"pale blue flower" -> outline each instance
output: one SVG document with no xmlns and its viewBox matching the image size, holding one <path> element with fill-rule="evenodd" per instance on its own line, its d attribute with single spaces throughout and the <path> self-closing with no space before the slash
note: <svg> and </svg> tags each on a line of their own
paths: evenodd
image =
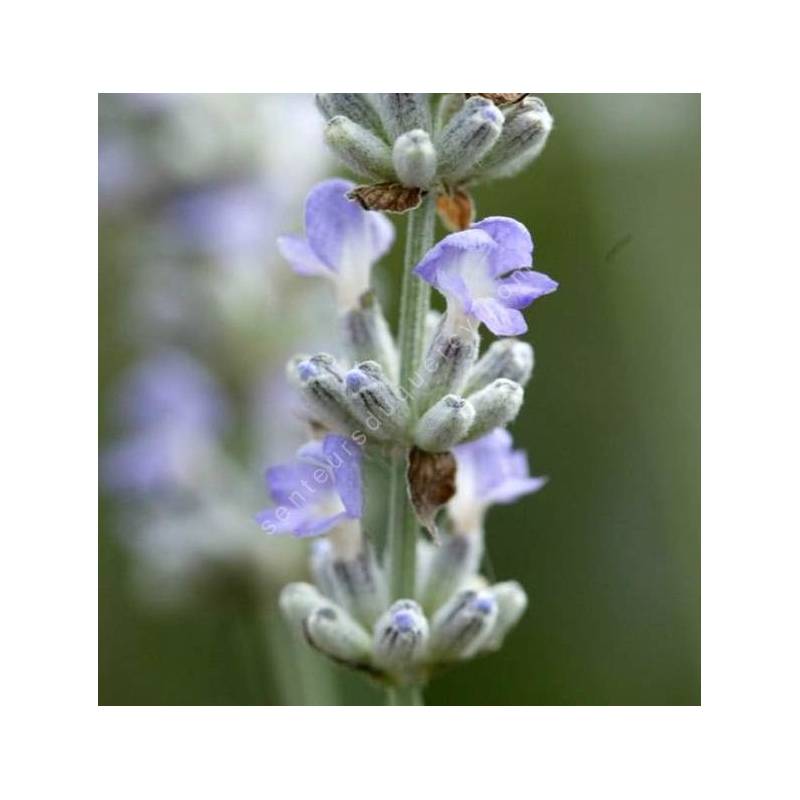
<svg viewBox="0 0 800 800">
<path fill-rule="evenodd" d="M 361 450 L 349 437 L 330 434 L 322 441 L 314 441 L 299 449 L 293 462 L 268 468 L 266 472 L 267 489 L 276 507 L 261 511 L 256 518 L 263 530 L 270 534 L 292 534 L 299 537 L 317 536 L 326 533 L 344 520 L 360 518 L 362 513 Z"/>
<path fill-rule="evenodd" d="M 533 245 L 529 231 L 520 223 L 507 217 L 491 217 L 474 224 L 467 230 L 451 234 L 434 246 L 413 271 L 441 292 L 447 299 L 448 315 L 454 327 L 462 319 L 474 325 L 481 321 L 496 335 L 517 335 L 527 331 L 527 325 L 520 311 L 541 296 L 555 291 L 559 285 L 548 276 L 531 270 Z"/>
<path fill-rule="evenodd" d="M 279 250 L 298 274 L 306 276 L 324 276 L 335 282 L 340 305 L 346 309 L 356 307 L 360 296 L 370 288 L 370 272 L 373 265 L 387 252 L 394 240 L 394 227 L 381 212 L 364 211 L 358 203 L 347 199 L 346 194 L 356 185 L 343 179 L 331 179 L 319 183 L 309 194 L 305 203 L 305 238 L 291 235 L 278 237 Z"/>
<path fill-rule="evenodd" d="M 547 477 L 530 477 L 526 452 L 513 449 L 512 437 L 505 429 L 497 428 L 487 435 L 473 442 L 458 445 L 453 450 L 457 464 L 456 494 L 448 505 L 448 511 L 458 533 L 469 533 L 481 529 L 484 516 L 489 507 L 496 504 L 510 504 L 525 495 L 539 491 L 547 482 Z"/>
</svg>

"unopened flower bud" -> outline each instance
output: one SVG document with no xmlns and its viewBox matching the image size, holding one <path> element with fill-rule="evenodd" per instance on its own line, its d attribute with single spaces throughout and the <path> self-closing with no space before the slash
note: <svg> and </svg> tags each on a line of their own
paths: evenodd
<svg viewBox="0 0 800 800">
<path fill-rule="evenodd" d="M 480 346 L 480 339 L 477 330 L 466 325 L 454 328 L 446 313 L 434 334 L 422 365 L 423 373 L 423 381 L 417 392 L 417 408 L 421 413 L 445 395 L 450 393 L 459 394 L 465 384 L 468 374 L 478 358 Z"/>
<path fill-rule="evenodd" d="M 365 94 L 345 93 L 337 93 L 335 94 L 316 94 L 316 100 L 317 104 L 324 117 L 329 120 L 337 116 L 343 116 L 348 118 L 377 136 L 382 137 L 382 126 L 376 110 Z"/>
<path fill-rule="evenodd" d="M 327 598 L 335 598 L 335 592 L 333 584 L 331 564 L 333 555 L 331 543 L 327 537 L 314 538 L 311 544 L 309 562 L 309 566 L 314 583 Z"/>
<path fill-rule="evenodd" d="M 355 362 L 369 360 L 378 362 L 391 380 L 396 380 L 398 375 L 398 353 L 389 326 L 382 312 L 379 302 L 371 290 L 361 295 L 358 307 L 350 310 L 342 318 L 345 341 L 351 356 Z"/>
<path fill-rule="evenodd" d="M 443 95 L 439 103 L 436 113 L 436 130 L 442 130 L 453 116 L 464 105 L 464 93 L 451 93 Z"/>
<path fill-rule="evenodd" d="M 524 387 L 530 379 L 534 365 L 534 350 L 530 344 L 513 338 L 502 338 L 495 341 L 478 361 L 470 373 L 465 391 L 468 395 L 483 388 L 496 379 L 503 378 L 510 380 Z"/>
<path fill-rule="evenodd" d="M 333 599 L 350 613 L 357 620 L 370 628 L 386 606 L 387 596 L 385 581 L 369 543 L 365 540 L 359 552 L 338 557 L 327 539 L 315 542 L 312 550 L 311 567 L 315 582 Z"/>
<path fill-rule="evenodd" d="M 365 428 L 364 432 L 376 439 L 383 441 L 401 439 L 405 437 L 410 414 L 407 402 L 397 392 L 385 377 L 379 363 L 367 361 L 350 370 L 345 377 L 347 395 L 352 413 Z"/>
<path fill-rule="evenodd" d="M 466 438 L 470 441 L 479 438 L 495 428 L 506 426 L 515 419 L 522 405 L 524 394 L 522 387 L 513 381 L 501 378 L 494 381 L 479 391 L 470 395 L 467 399 L 475 408 L 475 418 Z"/>
<path fill-rule="evenodd" d="M 397 177 L 405 186 L 414 187 L 428 188 L 435 177 L 437 160 L 435 149 L 428 133 L 422 130 L 414 130 L 405 133 L 396 139 L 393 149 L 393 161 Z"/>
<path fill-rule="evenodd" d="M 477 572 L 483 553 L 483 540 L 481 535 L 471 535 L 451 534 L 446 537 L 442 543 L 432 554 L 425 570 L 421 595 L 423 607 L 430 611 L 434 611 L 458 592 L 468 588 L 475 588 L 467 584 Z"/>
<path fill-rule="evenodd" d="M 415 601 L 402 599 L 396 602 L 385 612 L 375 625 L 373 641 L 373 655 L 375 663 L 386 671 L 395 675 L 406 676 L 413 667 L 421 662 L 426 653 L 429 636 L 429 625 L 419 605 Z"/>
<path fill-rule="evenodd" d="M 441 312 L 432 309 L 427 312 L 425 320 L 424 336 L 425 348 L 425 353 L 429 348 L 431 343 L 441 323 L 443 315 Z"/>
<path fill-rule="evenodd" d="M 553 119 L 543 102 L 538 98 L 529 95 L 520 103 L 516 105 L 508 112 L 500 138 L 480 165 L 479 172 L 481 178 L 493 178 L 508 177 L 519 172 L 532 162 L 542 152 L 553 125 Z"/>
<path fill-rule="evenodd" d="M 337 116 L 330 120 L 325 130 L 325 140 L 347 167 L 359 175 L 370 180 L 383 180 L 391 177 L 393 173 L 391 151 L 386 143 L 368 130 L 344 116 Z"/>
<path fill-rule="evenodd" d="M 291 380 L 299 389 L 313 419 L 332 430 L 351 432 L 357 426 L 351 413 L 345 390 L 344 379 L 333 357 L 326 354 L 318 354 L 306 360 L 292 361 L 289 365 Z"/>
<path fill-rule="evenodd" d="M 465 590 L 457 594 L 437 611 L 434 616 L 431 628 L 431 655 L 433 659 L 448 661 L 468 658 L 478 652 L 490 635 L 498 613 L 497 604 L 492 594 L 487 591 L 478 592 L 470 590 Z"/>
<path fill-rule="evenodd" d="M 472 97 L 466 101 L 462 107 L 451 119 L 442 132 L 436 143 L 439 165 L 439 174 L 447 179 L 456 180 L 468 174 L 472 167 L 489 152 L 500 136 L 504 120 L 502 112 L 490 101 L 481 97 Z"/>
<path fill-rule="evenodd" d="M 331 602 L 315 609 L 304 621 L 303 628 L 306 639 L 313 647 L 337 661 L 355 665 L 360 665 L 369 662 L 371 646 L 370 638 L 365 629 L 349 616 L 345 610 Z"/>
<path fill-rule="evenodd" d="M 528 603 L 527 595 L 519 583 L 514 580 L 496 584 L 489 589 L 495 600 L 498 609 L 498 613 L 496 621 L 489 636 L 482 646 L 483 650 L 496 650 L 500 648 L 505 637 L 512 627 L 516 625 L 527 607 Z"/>
<path fill-rule="evenodd" d="M 375 94 L 375 100 L 378 111 L 390 141 L 393 141 L 406 132 L 419 129 L 426 131 L 431 131 L 431 122 L 429 101 L 426 94 L 407 94 Z"/>
<path fill-rule="evenodd" d="M 279 605 L 284 616 L 292 629 L 298 632 L 302 632 L 303 621 L 315 610 L 325 605 L 329 602 L 316 588 L 310 584 L 302 582 L 295 582 L 286 585 L 282 590 L 279 597 Z"/>
<path fill-rule="evenodd" d="M 456 395 L 448 394 L 432 406 L 417 423 L 415 431 L 415 444 L 423 450 L 430 452 L 446 452 L 461 441 L 467 434 L 475 418 L 475 411 L 471 404 Z"/>
</svg>

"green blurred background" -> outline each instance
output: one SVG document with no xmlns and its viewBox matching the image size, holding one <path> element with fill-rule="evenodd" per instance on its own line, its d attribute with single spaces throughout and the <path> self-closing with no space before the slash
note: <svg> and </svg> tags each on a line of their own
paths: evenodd
<svg viewBox="0 0 800 800">
<path fill-rule="evenodd" d="M 550 475 L 550 484 L 539 494 L 491 511 L 487 535 L 491 569 L 498 579 L 516 578 L 532 598 L 529 610 L 500 653 L 466 664 L 439 679 L 426 690 L 427 704 L 552 705 L 683 705 L 700 703 L 700 447 L 699 443 L 700 295 L 700 95 L 542 95 L 557 123 L 548 144 L 534 167 L 518 177 L 476 190 L 478 216 L 509 215 L 525 223 L 534 234 L 536 267 L 560 281 L 560 290 L 527 313 L 538 360 L 523 412 L 512 429 L 516 445 L 528 450 L 533 473 Z M 269 648 L 290 648 L 281 631 L 272 631 L 262 652 L 231 621 L 230 606 L 209 604 L 162 610 L 143 601 L 132 580 L 133 558 L 119 529 L 130 504 L 101 493 L 99 569 L 100 617 L 99 703 L 104 704 L 239 704 L 284 702 L 277 673 L 269 667 Z M 119 257 L 120 221 L 100 216 L 100 390 L 103 409 L 113 384 L 137 353 L 127 342 L 125 313 L 134 261 Z M 383 703 L 382 694 L 357 678 L 321 663 L 313 668 L 325 672 L 347 704 Z M 401 248 L 395 247 L 383 267 L 399 282 Z M 101 416 L 101 448 L 114 435 L 106 414 Z M 105 96 L 101 96 L 101 142 L 103 134 Z"/>
</svg>

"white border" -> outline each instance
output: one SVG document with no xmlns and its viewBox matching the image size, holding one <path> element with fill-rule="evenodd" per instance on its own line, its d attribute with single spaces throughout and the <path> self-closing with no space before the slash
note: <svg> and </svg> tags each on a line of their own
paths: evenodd
<svg viewBox="0 0 800 800">
<path fill-rule="evenodd" d="M 546 8 L 504 3 L 296 4 L 290 9 L 234 2 L 219 6 L 142 2 L 124 9 L 82 3 L 16 12 L 7 23 L 6 77 L 14 84 L 6 99 L 3 347 L 5 355 L 6 491 L 3 602 L 7 626 L 4 721 L 12 736 L 5 779 L 19 784 L 8 796 L 46 797 L 77 788 L 83 796 L 196 798 L 278 793 L 392 797 L 443 792 L 477 797 L 504 792 L 555 798 L 613 793 L 616 797 L 706 797 L 735 789 L 746 796 L 783 797 L 797 792 L 791 745 L 797 708 L 797 408 L 797 199 L 795 98 L 787 83 L 794 28 L 774 3 L 763 3 L 743 18 L 731 6 L 706 15 L 700 5 L 585 4 Z M 96 370 L 95 90 L 297 91 L 393 88 L 401 83 L 421 90 L 529 86 L 538 91 L 704 91 L 703 382 L 704 708 L 330 709 L 96 709 L 95 596 Z"/>
</svg>

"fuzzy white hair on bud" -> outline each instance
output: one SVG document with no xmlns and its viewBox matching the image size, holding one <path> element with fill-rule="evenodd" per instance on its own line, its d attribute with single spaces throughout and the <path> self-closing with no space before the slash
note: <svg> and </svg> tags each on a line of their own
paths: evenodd
<svg viewBox="0 0 800 800">
<path fill-rule="evenodd" d="M 418 129 L 403 134 L 395 140 L 392 154 L 395 171 L 398 178 L 405 186 L 427 188 L 431 185 L 436 175 L 437 161 L 436 151 L 428 133 Z"/>
<path fill-rule="evenodd" d="M 448 394 L 432 406 L 422 417 L 418 422 L 415 429 L 415 444 L 423 450 L 435 453 L 448 451 L 462 440 L 466 435 L 475 419 L 475 410 L 471 403 L 456 395 Z"/>
<path fill-rule="evenodd" d="M 413 600 L 403 599 L 396 602 L 383 614 L 376 624 L 373 639 L 374 663 L 388 672 L 401 677 L 405 675 L 415 666 L 421 663 L 426 654 L 429 635 L 429 624 L 419 604 Z"/>
<path fill-rule="evenodd" d="M 523 402 L 524 392 L 521 386 L 513 381 L 501 378 L 493 381 L 484 388 L 472 394 L 467 398 L 475 410 L 475 417 L 467 437 L 468 442 L 479 438 L 495 428 L 506 426 L 514 420 L 520 411 Z"/>
<path fill-rule="evenodd" d="M 381 180 L 391 177 L 394 169 L 391 152 L 387 144 L 372 132 L 344 116 L 336 116 L 330 120 L 325 130 L 326 142 L 347 167 L 360 176 L 372 180 Z"/>
<path fill-rule="evenodd" d="M 476 96 L 468 99 L 452 117 L 436 140 L 439 163 L 439 173 L 446 180 L 456 182 L 468 174 L 473 166 L 477 163 L 490 151 L 501 135 L 504 119 L 502 112 L 490 100 Z"/>
<path fill-rule="evenodd" d="M 499 378 L 510 380 L 524 387 L 529 381 L 533 371 L 535 358 L 533 347 L 528 343 L 512 338 L 503 338 L 495 341 L 480 358 L 471 371 L 468 378 L 465 394 L 468 395 L 486 387 L 493 381 Z"/>
</svg>

